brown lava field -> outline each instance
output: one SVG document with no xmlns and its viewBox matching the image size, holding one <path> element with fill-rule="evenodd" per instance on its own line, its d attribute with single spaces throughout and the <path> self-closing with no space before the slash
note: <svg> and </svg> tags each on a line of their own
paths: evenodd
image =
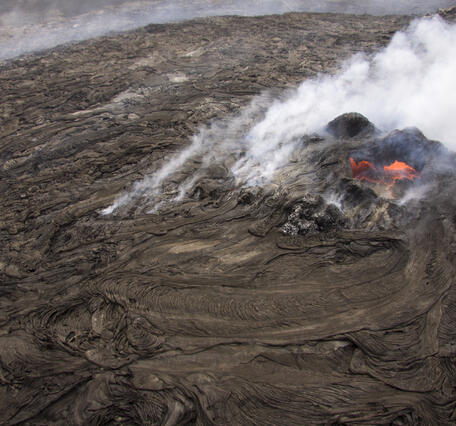
<svg viewBox="0 0 456 426">
<path fill-rule="evenodd" d="M 218 17 L 154 26 L 62 47 L 37 55 L 20 58 L 0 64 L 0 423 L 7 425 L 66 424 L 255 425 L 352 424 L 453 424 L 456 420 L 456 199 L 455 158 L 438 143 L 426 140 L 417 129 L 393 133 L 387 140 L 376 135 L 368 122 L 354 114 L 342 117 L 328 138 L 304 137 L 302 148 L 276 181 L 262 187 L 238 188 L 224 163 L 210 165 L 183 201 L 150 215 L 134 205 L 115 215 L 100 214 L 115 198 L 187 145 L 200 126 L 214 119 L 234 115 L 255 96 L 267 90 L 277 93 L 321 72 L 333 73 L 341 61 L 356 52 L 376 52 L 413 18 L 405 16 L 365 16 L 295 13 L 264 17 Z M 427 197 L 404 205 L 352 177 L 349 158 L 360 152 L 379 155 L 386 142 L 393 152 L 404 137 L 410 143 L 409 163 L 419 170 L 421 182 L 432 188 Z M 343 204 L 343 212 L 326 203 L 322 195 L 332 187 Z M 194 161 L 180 172 L 192 176 L 199 164 Z M 418 162 L 413 156 L 415 146 L 423 155 Z M 452 167 L 439 169 L 443 157 Z"/>
</svg>

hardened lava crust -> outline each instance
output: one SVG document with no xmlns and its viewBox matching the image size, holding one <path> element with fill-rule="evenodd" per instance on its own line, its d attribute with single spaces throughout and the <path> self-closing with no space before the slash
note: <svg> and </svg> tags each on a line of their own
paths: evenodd
<svg viewBox="0 0 456 426">
<path fill-rule="evenodd" d="M 234 115 L 257 94 L 293 88 L 304 79 L 336 70 L 340 61 L 357 52 L 374 52 L 387 44 L 393 34 L 412 19 L 406 16 L 363 16 L 295 13 L 257 18 L 217 17 L 166 25 L 152 25 L 132 32 L 105 37 L 2 63 L 0 67 L 0 423 L 7 425 L 65 424 L 262 425 L 344 424 L 447 425 L 456 422 L 456 159 L 439 142 L 427 140 L 418 129 L 404 129 L 381 136 L 369 119 L 353 112 L 330 121 L 326 135 L 305 135 L 289 163 L 278 171 L 273 181 L 261 186 L 238 186 L 223 160 L 201 170 L 198 158 L 185 166 L 180 173 L 199 176 L 183 201 L 164 205 L 158 212 L 147 212 L 134 204 L 111 214 L 100 214 L 117 196 L 164 163 L 169 156 L 187 146 L 199 127 L 214 119 Z M 397 158 L 415 169 L 417 178 L 388 187 L 354 178 L 349 159 L 387 165 Z M 406 198 L 413 190 L 421 196 Z"/>
</svg>

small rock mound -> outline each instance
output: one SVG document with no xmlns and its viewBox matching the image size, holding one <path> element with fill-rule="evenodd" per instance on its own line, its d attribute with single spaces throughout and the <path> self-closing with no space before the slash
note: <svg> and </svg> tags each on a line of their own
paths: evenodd
<svg viewBox="0 0 456 426">
<path fill-rule="evenodd" d="M 327 124 L 326 131 L 336 138 L 352 138 L 356 136 L 366 136 L 374 133 L 375 127 L 367 118 L 360 114 L 355 112 L 351 112 L 340 115 Z"/>
<path fill-rule="evenodd" d="M 318 195 L 313 195 L 309 194 L 300 200 L 293 208 L 287 218 L 286 222 L 282 227 L 282 233 L 289 235 L 306 235 L 311 236 L 323 232 L 328 232 L 336 228 L 344 227 L 345 220 L 340 210 L 334 205 L 330 204 L 326 204 L 322 197 Z"/>
</svg>

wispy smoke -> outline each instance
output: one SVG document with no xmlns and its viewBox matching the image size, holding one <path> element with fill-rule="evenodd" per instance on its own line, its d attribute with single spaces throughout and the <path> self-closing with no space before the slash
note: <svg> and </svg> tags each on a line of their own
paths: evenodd
<svg viewBox="0 0 456 426">
<path fill-rule="evenodd" d="M 281 100 L 272 101 L 265 95 L 254 99 L 248 108 L 237 117 L 227 122 L 222 121 L 205 128 L 193 138 L 190 147 L 172 158 L 154 174 L 135 184 L 132 191 L 118 198 L 113 205 L 104 210 L 103 214 L 108 214 L 139 196 L 143 197 L 147 194 L 151 203 L 162 190 L 162 185 L 168 177 L 193 156 L 205 154 L 206 162 L 217 160 L 228 164 L 238 184 L 258 184 L 271 178 L 278 169 L 287 163 L 290 155 L 304 135 L 322 131 L 327 123 L 340 114 L 354 111 L 362 113 L 385 132 L 398 128 L 413 126 L 420 128 L 428 138 L 440 140 L 450 148 L 456 148 L 456 123 L 453 118 L 456 108 L 456 42 L 456 25 L 448 24 L 438 17 L 415 20 L 408 29 L 395 35 L 387 48 L 370 58 L 358 54 L 344 64 L 340 72 L 334 75 L 322 75 L 315 79 L 305 81 L 293 92 Z"/>
<path fill-rule="evenodd" d="M 33 52 L 70 42 L 88 39 L 114 32 L 130 30 L 152 23 L 174 22 L 192 18 L 219 15 L 241 15 L 246 16 L 282 13 L 294 11 L 307 12 L 326 12 L 382 14 L 421 14 L 435 11 L 440 7 L 447 7 L 455 3 L 450 0 L 376 0 L 369 1 L 361 0 L 244 0 L 147 0 L 143 1 L 125 0 L 84 0 L 76 2 L 71 0 L 35 0 L 21 1 L 0 3 L 0 60 L 7 59 L 26 53 Z"/>
<path fill-rule="evenodd" d="M 430 185 L 422 185 L 418 186 L 414 186 L 410 187 L 398 201 L 399 205 L 404 205 L 413 200 L 418 200 L 424 198 L 427 193 L 432 189 Z"/>
<path fill-rule="evenodd" d="M 245 153 L 246 147 L 244 139 L 252 124 L 261 119 L 271 102 L 271 96 L 266 93 L 255 98 L 237 117 L 216 121 L 207 126 L 203 126 L 198 133 L 192 137 L 190 145 L 185 149 L 169 158 L 157 172 L 135 183 L 130 191 L 122 195 L 110 206 L 102 211 L 102 214 L 111 214 L 117 209 L 126 205 L 135 199 L 142 198 L 143 204 L 151 206 L 150 212 L 155 211 L 160 203 L 159 197 L 163 192 L 163 187 L 167 179 L 180 170 L 190 159 L 204 155 L 201 160 L 200 169 L 202 171 L 211 164 L 221 160 L 231 166 L 241 154 Z M 170 201 L 178 201 L 182 199 L 187 191 L 199 177 L 198 173 L 179 183 L 177 191 L 172 194 Z"/>
</svg>

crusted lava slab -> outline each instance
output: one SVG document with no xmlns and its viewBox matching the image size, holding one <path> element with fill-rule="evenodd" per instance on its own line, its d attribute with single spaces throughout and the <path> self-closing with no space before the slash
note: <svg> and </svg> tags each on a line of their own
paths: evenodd
<svg viewBox="0 0 456 426">
<path fill-rule="evenodd" d="M 396 424 L 451 424 L 455 421 L 456 345 L 455 233 L 456 189 L 454 156 L 413 129 L 380 136 L 368 120 L 355 114 L 337 118 L 329 126 L 333 135 L 304 138 L 289 164 L 278 172 L 277 178 L 263 187 L 237 187 L 224 162 L 200 170 L 196 160 L 181 173 L 201 175 L 186 198 L 147 215 L 135 205 L 118 215 L 99 215 L 118 193 L 162 164 L 166 155 L 183 148 L 199 125 L 236 111 L 264 88 L 285 88 L 319 72 L 334 70 L 338 60 L 354 52 L 379 48 L 408 21 L 407 17 L 384 17 L 292 14 L 259 18 L 214 18 L 171 25 L 154 25 L 138 31 L 60 48 L 41 56 L 28 57 L 2 65 L 0 168 L 2 199 L 0 206 L 0 421 L 5 424 Z M 373 185 L 353 179 L 349 158 L 389 162 L 391 155 L 414 164 L 422 177 L 386 195 Z M 419 158 L 399 143 L 404 137 L 421 149 Z M 406 197 L 407 192 L 417 190 L 421 197 Z"/>
</svg>

